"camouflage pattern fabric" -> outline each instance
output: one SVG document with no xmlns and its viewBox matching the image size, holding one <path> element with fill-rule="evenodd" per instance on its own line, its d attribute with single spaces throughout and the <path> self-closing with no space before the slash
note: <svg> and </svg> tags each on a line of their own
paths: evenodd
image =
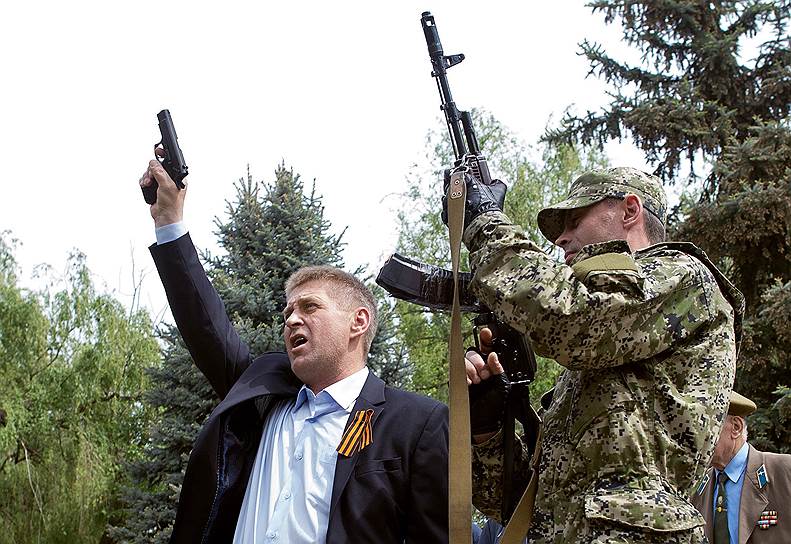
<svg viewBox="0 0 791 544">
<path fill-rule="evenodd" d="M 708 465 L 724 417 L 733 381 L 743 302 L 741 295 L 695 246 L 681 243 L 660 244 L 632 253 L 624 240 L 586 246 L 568 267 L 547 256 L 500 212 L 480 215 L 464 233 L 474 273 L 472 288 L 477 297 L 513 327 L 526 334 L 538 354 L 555 359 L 565 367 L 544 417 L 544 437 L 534 523 L 528 536 L 535 543 L 642 542 L 703 542 L 703 519 L 688 500 Z M 500 510 L 501 436 L 473 448 L 474 503 L 483 513 L 498 519 Z M 526 485 L 528 466 L 525 452 L 516 452 L 517 487 Z M 618 263 L 618 268 L 585 266 L 592 257 L 603 263 Z"/>
</svg>

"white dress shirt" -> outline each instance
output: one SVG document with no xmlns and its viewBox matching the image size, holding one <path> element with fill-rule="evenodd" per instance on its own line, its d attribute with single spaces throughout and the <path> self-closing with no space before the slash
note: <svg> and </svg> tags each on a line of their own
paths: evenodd
<svg viewBox="0 0 791 544">
<path fill-rule="evenodd" d="M 303 385 L 295 399 L 286 399 L 273 406 L 266 420 L 256 458 L 251 472 L 234 535 L 234 544 L 273 543 L 282 542 L 292 544 L 325 544 L 338 447 L 349 416 L 368 375 L 369 370 L 365 368 L 315 394 Z"/>
</svg>

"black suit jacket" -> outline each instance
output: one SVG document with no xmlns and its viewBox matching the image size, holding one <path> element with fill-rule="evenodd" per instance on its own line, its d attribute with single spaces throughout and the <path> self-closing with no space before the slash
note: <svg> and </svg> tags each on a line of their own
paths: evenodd
<svg viewBox="0 0 791 544">
<path fill-rule="evenodd" d="M 295 396 L 302 384 L 293 374 L 286 353 L 272 352 L 254 359 L 231 325 L 222 303 L 205 274 L 188 234 L 175 241 L 150 248 L 166 291 L 174 319 L 197 366 L 204 373 L 221 400 L 204 425 L 190 454 L 171 539 L 172 543 L 231 542 L 265 419 L 275 399 Z M 327 543 L 447 542 L 447 406 L 428 398 L 388 387 L 379 378 L 370 373 L 352 411 L 372 409 L 373 442 L 353 457 L 338 456 L 331 499 Z"/>
</svg>

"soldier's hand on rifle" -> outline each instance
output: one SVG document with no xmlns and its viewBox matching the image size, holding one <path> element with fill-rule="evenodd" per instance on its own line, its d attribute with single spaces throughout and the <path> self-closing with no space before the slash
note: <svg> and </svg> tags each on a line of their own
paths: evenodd
<svg viewBox="0 0 791 544">
<path fill-rule="evenodd" d="M 470 173 L 463 173 L 467 191 L 466 195 L 464 225 L 466 229 L 475 218 L 484 213 L 494 211 L 503 211 L 507 186 L 501 181 L 496 179 L 488 183 L 481 182 Z M 442 200 L 442 220 L 448 226 L 448 201 L 452 170 L 445 170 L 444 193 Z"/>
<path fill-rule="evenodd" d="M 488 380 L 491 376 L 503 374 L 504 370 L 499 361 L 498 354 L 492 351 L 492 346 L 493 334 L 490 328 L 484 327 L 479 330 L 479 336 L 480 350 L 471 349 L 467 351 L 465 361 L 468 385 L 475 384 L 479 384 L 484 380 Z"/>
<path fill-rule="evenodd" d="M 151 215 L 155 222 L 155 228 L 182 221 L 183 215 L 184 200 L 186 193 L 186 188 L 180 191 L 158 160 L 153 159 L 149 162 L 148 167 L 139 181 L 140 187 L 146 187 L 152 184 L 154 179 L 158 184 L 156 202 L 150 206 Z M 160 154 L 161 150 L 157 148 L 156 153 Z"/>
<path fill-rule="evenodd" d="M 479 330 L 480 351 L 474 349 L 468 350 L 465 360 L 470 399 L 471 432 L 473 436 L 473 442 L 480 443 L 489 439 L 501 428 L 505 413 L 506 401 L 510 385 L 502 367 L 495 352 L 490 351 L 492 343 L 492 331 L 486 327 Z"/>
</svg>

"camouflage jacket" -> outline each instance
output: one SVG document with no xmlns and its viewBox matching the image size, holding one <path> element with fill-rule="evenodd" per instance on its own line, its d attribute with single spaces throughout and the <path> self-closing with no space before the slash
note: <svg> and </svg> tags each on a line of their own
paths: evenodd
<svg viewBox="0 0 791 544">
<path fill-rule="evenodd" d="M 474 274 L 472 288 L 478 297 L 511 325 L 527 335 L 537 354 L 554 359 L 565 368 L 545 413 L 539 484 L 531 542 L 588 542 L 600 528 L 615 526 L 667 539 L 670 532 L 694 529 L 702 537 L 703 519 L 687 499 L 708 465 L 723 420 L 734 378 L 744 299 L 695 245 L 682 243 L 663 243 L 632 253 L 624 240 L 586 246 L 568 267 L 547 256 L 501 213 L 488 213 L 477 218 L 464 234 Z M 473 448 L 474 502 L 485 514 L 499 518 L 501 437 Z M 527 474 L 527 459 L 517 451 L 517 474 Z"/>
</svg>

